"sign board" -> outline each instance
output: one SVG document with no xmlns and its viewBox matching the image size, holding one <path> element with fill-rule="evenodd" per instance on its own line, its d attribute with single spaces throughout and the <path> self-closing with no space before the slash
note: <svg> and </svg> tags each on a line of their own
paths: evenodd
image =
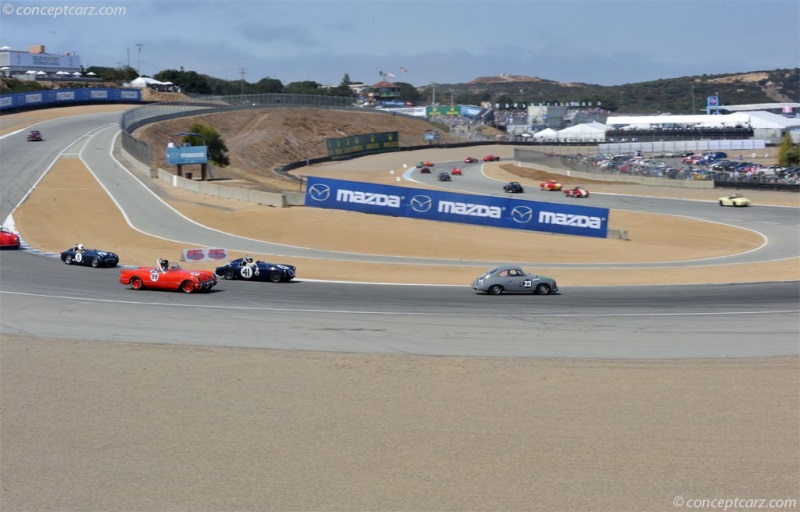
<svg viewBox="0 0 800 512">
<path fill-rule="evenodd" d="M 208 163 L 207 146 L 185 146 L 181 147 L 167 147 L 167 163 L 171 165 L 186 164 L 204 164 Z"/>
<path fill-rule="evenodd" d="M 190 249 L 183 249 L 182 252 L 183 261 L 191 262 L 228 261 L 228 253 L 226 248 L 192 248 Z"/>
<path fill-rule="evenodd" d="M 308 177 L 305 206 L 345 210 L 398 217 L 404 217 L 534 231 L 606 238 L 609 209 L 522 200 L 508 197 L 484 196 L 329 179 L 314 177 Z"/>
<path fill-rule="evenodd" d="M 336 138 L 326 138 L 326 145 L 328 156 L 345 156 L 366 153 L 376 153 L 397 150 L 399 147 L 399 139 L 398 132 L 385 132 L 365 134 Z"/>
</svg>

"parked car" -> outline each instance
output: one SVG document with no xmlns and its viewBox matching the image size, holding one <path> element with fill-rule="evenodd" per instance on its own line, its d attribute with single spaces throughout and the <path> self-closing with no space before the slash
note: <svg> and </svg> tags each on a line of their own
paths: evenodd
<svg viewBox="0 0 800 512">
<path fill-rule="evenodd" d="M 488 155 L 483 158 L 484 163 L 485 162 L 489 162 L 498 161 L 500 160 L 500 157 L 495 155 Z"/>
<path fill-rule="evenodd" d="M 466 159 L 465 157 L 464 163 L 476 163 L 478 160 L 475 158 L 471 157 L 467 157 Z"/>
<path fill-rule="evenodd" d="M 719 198 L 719 202 L 720 206 L 742 207 L 746 207 L 751 206 L 751 201 L 742 195 L 737 193 L 733 195 Z"/>
<path fill-rule="evenodd" d="M 19 249 L 21 244 L 19 235 L 8 229 L 4 227 L 0 227 L 0 249 Z"/>
<path fill-rule="evenodd" d="M 548 180 L 540 184 L 540 189 L 544 191 L 558 191 L 562 190 L 562 184 L 555 180 Z"/>
<path fill-rule="evenodd" d="M 177 263 L 171 263 L 165 259 L 158 258 L 155 267 L 140 267 L 133 269 L 125 269 L 121 270 L 119 279 L 121 284 L 128 285 L 135 290 L 145 289 L 178 290 L 188 293 L 198 291 L 209 292 L 217 283 L 217 279 L 213 272 L 204 270 L 199 271 L 182 269 Z"/>
<path fill-rule="evenodd" d="M 575 188 L 565 190 L 564 192 L 566 197 L 581 198 L 587 198 L 590 194 L 588 190 L 584 188 L 578 187 L 573 187 Z"/>
<path fill-rule="evenodd" d="M 441 182 L 447 182 L 451 181 L 451 175 L 446 172 L 442 172 L 438 174 L 437 180 Z"/>
<path fill-rule="evenodd" d="M 472 286 L 474 290 L 493 295 L 499 295 L 505 293 L 523 293 L 544 295 L 558 293 L 558 287 L 555 279 L 545 276 L 525 272 L 521 267 L 514 265 L 501 265 L 482 274 L 474 280 Z"/>
<path fill-rule="evenodd" d="M 523 193 L 524 191 L 522 185 L 518 182 L 510 182 L 503 186 L 503 191 L 507 193 Z"/>
<path fill-rule="evenodd" d="M 27 141 L 42 141 L 43 139 L 41 133 L 37 130 L 31 130 L 27 135 Z"/>
<path fill-rule="evenodd" d="M 115 267 L 119 261 L 119 256 L 115 253 L 108 251 L 104 251 L 97 249 L 88 249 L 84 248 L 83 244 L 75 244 L 73 247 L 61 252 L 60 257 L 62 262 L 68 265 L 77 264 L 75 265 L 90 266 L 94 268 L 101 267 Z"/>
<path fill-rule="evenodd" d="M 249 256 L 236 259 L 222 266 L 215 269 L 214 273 L 218 276 L 228 279 L 239 279 L 259 281 L 269 281 L 275 283 L 284 282 L 288 282 L 295 278 L 296 272 L 296 267 L 291 265 L 270 263 L 262 261 L 255 261 Z"/>
<path fill-rule="evenodd" d="M 462 170 L 459 168 L 453 168 L 451 171 L 451 175 L 462 175 Z"/>
</svg>

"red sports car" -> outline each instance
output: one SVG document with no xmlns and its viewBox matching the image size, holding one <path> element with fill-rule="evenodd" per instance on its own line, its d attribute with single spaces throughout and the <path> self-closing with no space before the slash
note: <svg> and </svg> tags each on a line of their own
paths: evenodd
<svg viewBox="0 0 800 512">
<path fill-rule="evenodd" d="M 19 236 L 15 233 L 3 227 L 0 227 L 0 248 L 18 249 L 20 246 L 20 240 Z"/>
<path fill-rule="evenodd" d="M 27 141 L 42 141 L 43 139 L 40 132 L 36 130 L 33 130 L 28 133 L 27 137 Z"/>
<path fill-rule="evenodd" d="M 431 172 L 431 171 L 430 167 L 424 167 L 420 168 L 420 173 L 425 174 L 430 174 Z"/>
<path fill-rule="evenodd" d="M 499 161 L 500 159 L 500 157 L 498 156 L 492 155 L 488 155 L 483 158 L 484 163 L 485 162 Z"/>
<path fill-rule="evenodd" d="M 546 191 L 558 191 L 562 190 L 562 184 L 555 180 L 549 180 L 540 184 L 540 189 Z"/>
<path fill-rule="evenodd" d="M 188 293 L 199 291 L 210 291 L 217 283 L 217 279 L 213 272 L 204 270 L 199 271 L 182 269 L 177 263 L 170 264 L 168 260 L 158 258 L 156 267 L 139 267 L 135 269 L 123 269 L 120 273 L 120 282 L 125 285 L 130 285 L 132 289 L 137 290 L 148 288 L 166 290 L 178 290 Z"/>
<path fill-rule="evenodd" d="M 466 157 L 464 161 L 466 163 L 476 163 L 478 160 L 476 158 L 470 157 Z"/>
<path fill-rule="evenodd" d="M 454 175 L 462 175 L 462 170 L 459 168 L 454 168 L 451 170 L 451 174 Z"/>
<path fill-rule="evenodd" d="M 583 188 L 577 187 L 565 190 L 564 192 L 566 197 L 580 198 L 584 198 L 589 197 L 590 194 L 588 190 Z"/>
</svg>

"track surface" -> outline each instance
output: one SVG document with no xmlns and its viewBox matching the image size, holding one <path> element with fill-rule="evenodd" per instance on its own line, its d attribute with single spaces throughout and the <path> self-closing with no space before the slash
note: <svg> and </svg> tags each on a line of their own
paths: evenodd
<svg viewBox="0 0 800 512">
<path fill-rule="evenodd" d="M 325 351 L 443 355 L 628 358 L 690 358 L 797 355 L 799 287 L 798 282 L 715 286 L 688 286 L 572 288 L 550 297 L 476 295 L 467 287 L 362 285 L 335 283 L 297 282 L 278 288 L 258 283 L 224 282 L 211 294 L 187 296 L 173 293 L 134 292 L 117 283 L 118 271 L 68 268 L 56 260 L 26 252 L 0 254 L 0 332 L 44 336 L 142 342 Z M 80 155 L 135 227 L 150 234 L 194 244 L 224 246 L 247 252 L 379 262 L 435 263 L 429 260 L 334 253 L 251 240 L 208 229 L 178 215 L 111 156 L 119 113 L 67 118 L 49 122 L 43 130 L 49 143 L 34 147 L 24 142 L 24 133 L 11 134 L 0 141 L 3 157 L 1 215 L 8 215 L 60 153 Z M 800 255 L 797 209 L 763 206 L 746 210 L 708 208 L 708 203 L 597 194 L 593 206 L 683 215 L 741 226 L 762 233 L 766 244 L 756 251 L 703 261 L 658 263 L 658 267 L 781 260 Z M 449 186 L 476 193 L 495 193 L 498 184 L 466 176 Z M 493 264 L 456 259 L 437 264 Z M 604 267 L 649 267 L 653 263 L 604 265 Z M 564 200 L 555 194 L 547 200 Z M 269 326 L 270 336 L 261 334 Z"/>
</svg>

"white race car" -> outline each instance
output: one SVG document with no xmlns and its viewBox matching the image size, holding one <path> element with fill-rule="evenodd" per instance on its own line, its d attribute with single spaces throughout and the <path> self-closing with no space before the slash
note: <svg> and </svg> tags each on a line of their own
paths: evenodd
<svg viewBox="0 0 800 512">
<path fill-rule="evenodd" d="M 733 195 L 719 198 L 719 202 L 720 206 L 746 207 L 751 205 L 751 201 L 740 194 L 735 194 Z"/>
</svg>

